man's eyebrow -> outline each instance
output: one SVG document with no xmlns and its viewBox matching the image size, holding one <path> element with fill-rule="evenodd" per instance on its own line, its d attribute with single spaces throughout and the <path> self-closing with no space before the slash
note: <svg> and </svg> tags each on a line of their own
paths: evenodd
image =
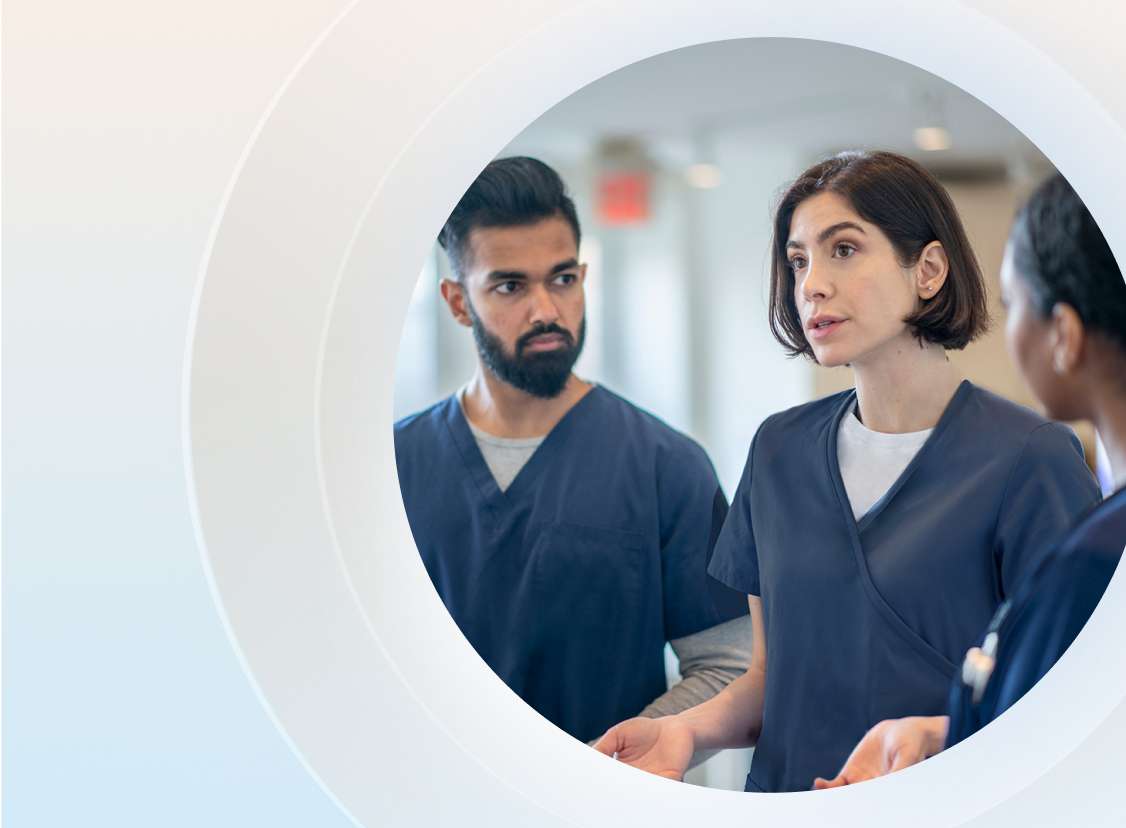
<svg viewBox="0 0 1126 828">
<path fill-rule="evenodd" d="M 527 274 L 521 271 L 516 271 L 494 270 L 489 273 L 486 278 L 490 282 L 522 280 L 527 280 Z"/>
<path fill-rule="evenodd" d="M 866 234 L 861 226 L 851 221 L 841 221 L 826 228 L 819 233 L 817 237 L 817 242 L 822 243 L 839 231 L 847 229 L 855 230 L 862 234 Z M 787 249 L 804 247 L 803 243 L 793 240 L 789 240 L 786 245 Z"/>
<path fill-rule="evenodd" d="M 490 282 L 513 281 L 525 280 L 529 277 L 526 272 L 509 270 L 494 270 L 489 273 L 486 278 Z M 559 273 L 577 268 L 579 264 L 575 258 L 569 258 L 554 265 L 549 272 L 549 275 L 555 275 Z"/>
</svg>

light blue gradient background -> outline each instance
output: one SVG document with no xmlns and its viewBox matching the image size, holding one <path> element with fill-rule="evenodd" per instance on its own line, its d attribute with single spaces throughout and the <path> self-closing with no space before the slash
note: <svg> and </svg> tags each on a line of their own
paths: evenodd
<svg viewBox="0 0 1126 828">
<path fill-rule="evenodd" d="M 205 248 L 226 187 L 256 124 L 287 75 L 343 6 L 323 3 L 207 2 L 182 7 L 116 0 L 98 4 L 17 1 L 4 7 L 4 350 L 3 817 L 9 826 L 344 826 L 352 824 L 308 772 L 267 714 L 232 647 L 212 598 L 191 519 L 182 443 L 182 374 L 191 305 Z M 1057 58 L 1122 121 L 1126 106 L 1119 67 L 1106 67 L 1122 27 L 1087 17 L 1059 21 L 1055 4 L 967 3 L 1001 18 Z M 1121 709 L 1077 752 L 1075 760 L 1044 777 L 1037 796 L 1001 805 L 993 825 L 1013 825 L 1043 814 L 1043 796 L 1081 796 L 1088 810 L 1080 824 L 1121 817 L 1091 792 L 1089 770 L 1104 756 L 1117 756 L 1126 726 Z M 460 791 L 457 779 L 434 779 L 421 786 L 449 796 L 448 822 L 491 824 L 481 800 L 518 797 L 502 788 Z M 463 14 L 465 26 L 487 26 L 489 15 L 508 15 L 500 2 L 480 2 Z M 623 769 L 605 784 L 657 791 Z M 529 31 L 548 18 L 547 4 L 524 12 Z M 372 778 L 371 788 L 391 800 L 397 795 Z M 386 26 L 393 30 L 398 14 L 388 2 Z M 394 759 L 399 744 L 377 746 Z M 426 37 L 403 48 L 426 50 Z M 417 824 L 403 811 L 394 824 Z M 449 747 L 428 730 L 437 751 Z"/>
<path fill-rule="evenodd" d="M 189 314 L 203 251 L 225 187 L 251 131 L 287 73 L 338 10 L 330 3 L 207 2 L 196 4 L 10 2 L 4 5 L 3 586 L 3 824 L 12 828 L 90 826 L 349 826 L 353 824 L 307 772 L 270 719 L 238 661 L 211 596 L 191 521 L 181 439 L 181 387 Z"/>
</svg>

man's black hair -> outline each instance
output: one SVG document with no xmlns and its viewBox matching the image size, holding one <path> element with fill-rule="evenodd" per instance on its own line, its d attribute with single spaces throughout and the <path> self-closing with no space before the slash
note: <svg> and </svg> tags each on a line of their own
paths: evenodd
<svg viewBox="0 0 1126 828">
<path fill-rule="evenodd" d="M 468 237 L 474 228 L 529 225 L 554 216 L 562 217 L 572 228 L 577 246 L 580 240 L 580 229 L 574 205 L 561 178 L 552 168 L 540 161 L 529 157 L 518 156 L 494 160 L 488 164 L 459 201 L 438 236 L 438 242 L 447 253 L 456 277 L 462 280 L 467 263 Z"/>
<path fill-rule="evenodd" d="M 1096 331 L 1115 344 L 1126 354 L 1126 282 L 1110 248 L 1094 219 L 1080 198 L 1063 176 L 1057 173 L 1039 186 L 1016 216 L 1012 236 L 1012 256 L 1018 274 L 1026 280 L 1042 316 L 1047 317 L 1058 302 L 1072 306 L 1088 331 Z"/>
</svg>

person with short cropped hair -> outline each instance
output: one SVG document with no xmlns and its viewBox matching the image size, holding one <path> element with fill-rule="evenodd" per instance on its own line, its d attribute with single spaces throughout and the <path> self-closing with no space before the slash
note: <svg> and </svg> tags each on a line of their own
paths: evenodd
<svg viewBox="0 0 1126 828">
<path fill-rule="evenodd" d="M 438 236 L 455 274 L 441 283 L 441 293 L 455 321 L 472 330 L 478 354 L 478 370 L 464 388 L 430 408 L 395 423 L 397 466 L 407 515 L 426 568 L 451 615 L 474 648 L 507 685 L 547 719 L 577 738 L 587 742 L 624 717 L 668 715 L 708 699 L 746 669 L 750 636 L 745 601 L 707 576 L 706 565 L 728 506 L 710 461 L 700 445 L 601 385 L 578 378 L 572 370 L 585 341 L 585 265 L 579 261 L 580 228 L 573 203 L 556 171 L 533 158 L 513 157 L 490 162 L 461 199 Z M 681 681 L 668 689 L 664 661 L 666 641 L 678 657 Z"/>
<path fill-rule="evenodd" d="M 785 349 L 828 366 L 851 365 L 857 387 L 774 415 L 758 429 L 709 569 L 719 580 L 749 596 L 754 639 L 750 669 L 713 698 L 676 716 L 623 722 L 605 734 L 595 747 L 650 772 L 680 779 L 693 750 L 756 745 L 746 791 L 807 791 L 815 778 L 835 774 L 864 733 L 882 719 L 940 714 L 966 646 L 1077 516 L 1098 501 L 1098 491 L 1073 432 L 968 382 L 948 360 L 946 351 L 963 348 L 987 327 L 983 279 L 955 208 L 941 185 L 919 163 L 889 152 L 847 152 L 809 168 L 784 192 L 774 217 L 770 326 Z"/>
</svg>

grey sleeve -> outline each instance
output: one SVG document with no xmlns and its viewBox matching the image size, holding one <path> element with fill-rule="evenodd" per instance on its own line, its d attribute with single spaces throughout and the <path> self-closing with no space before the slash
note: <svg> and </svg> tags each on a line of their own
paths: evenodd
<svg viewBox="0 0 1126 828">
<path fill-rule="evenodd" d="M 744 615 L 691 635 L 668 642 L 679 660 L 680 681 L 644 708 L 638 715 L 651 718 L 674 714 L 695 706 L 711 698 L 744 673 L 749 665 L 753 638 L 750 616 Z M 696 751 L 688 767 L 695 767 L 719 751 Z"/>
<path fill-rule="evenodd" d="M 752 632 L 749 614 L 672 641 L 670 645 L 678 659 L 682 679 L 644 708 L 638 715 L 653 718 L 674 714 L 695 706 L 711 698 L 746 671 L 751 657 Z"/>
<path fill-rule="evenodd" d="M 669 642 L 679 661 L 680 681 L 644 708 L 638 715 L 651 718 L 675 714 L 708 700 L 745 672 L 749 665 L 753 637 L 750 616 L 745 615 L 693 634 Z M 694 767 L 719 751 L 702 751 L 695 754 L 690 767 Z M 597 743 L 596 738 L 588 744 Z"/>
</svg>

